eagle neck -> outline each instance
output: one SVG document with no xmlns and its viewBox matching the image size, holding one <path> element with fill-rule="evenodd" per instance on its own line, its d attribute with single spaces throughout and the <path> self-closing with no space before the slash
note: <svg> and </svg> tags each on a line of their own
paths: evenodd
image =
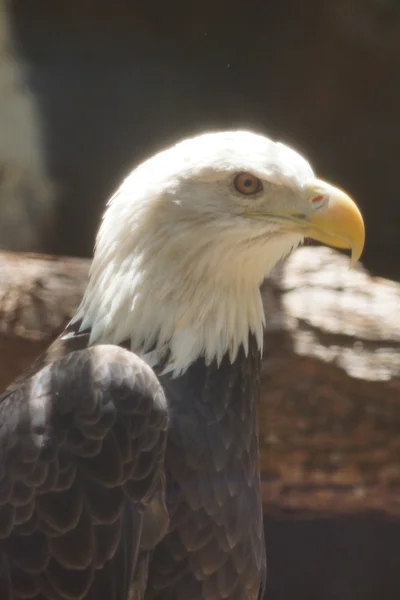
<svg viewBox="0 0 400 600">
<path fill-rule="evenodd" d="M 209 366 L 214 360 L 219 365 L 226 354 L 232 363 L 235 359 L 241 346 L 247 354 L 249 334 L 255 336 L 259 352 L 262 351 L 264 319 L 263 307 L 259 288 L 260 278 L 251 277 L 247 268 L 221 249 L 214 251 L 222 258 L 217 268 L 211 269 L 210 264 L 217 264 L 207 248 L 172 260 L 168 253 L 155 252 L 153 248 L 122 263 L 111 279 L 104 269 L 94 269 L 85 297 L 77 316 L 82 322 L 82 328 L 91 330 L 90 343 L 106 343 L 121 344 L 129 340 L 131 349 L 138 354 L 151 366 L 163 363 L 167 373 L 179 376 L 201 356 Z"/>
</svg>

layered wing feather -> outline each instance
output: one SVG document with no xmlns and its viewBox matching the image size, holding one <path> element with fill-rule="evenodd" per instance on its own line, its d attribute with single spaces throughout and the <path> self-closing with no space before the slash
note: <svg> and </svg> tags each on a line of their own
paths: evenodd
<svg viewBox="0 0 400 600">
<path fill-rule="evenodd" d="M 167 411 L 164 394 L 154 373 L 134 354 L 114 346 L 99 346 L 76 351 L 44 367 L 21 385 L 0 397 L 0 599 L 5 600 L 21 600 L 27 598 L 38 600 L 126 600 L 132 585 L 135 598 L 141 598 L 146 581 L 147 553 L 163 534 L 168 524 L 164 501 L 164 459 L 167 424 Z"/>
</svg>

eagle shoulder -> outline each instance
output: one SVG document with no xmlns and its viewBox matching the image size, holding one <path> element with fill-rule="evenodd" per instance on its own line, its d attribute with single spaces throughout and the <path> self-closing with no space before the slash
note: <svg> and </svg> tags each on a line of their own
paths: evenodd
<svg viewBox="0 0 400 600">
<path fill-rule="evenodd" d="M 0 397 L 0 590 L 2 600 L 39 596 L 51 600 L 62 597 L 74 600 L 92 600 L 104 596 L 110 600 L 127 598 L 138 560 L 163 533 L 168 525 L 165 501 L 164 459 L 168 414 L 164 393 L 153 371 L 134 354 L 118 347 L 103 345 L 73 352 L 47 365 Z"/>
</svg>

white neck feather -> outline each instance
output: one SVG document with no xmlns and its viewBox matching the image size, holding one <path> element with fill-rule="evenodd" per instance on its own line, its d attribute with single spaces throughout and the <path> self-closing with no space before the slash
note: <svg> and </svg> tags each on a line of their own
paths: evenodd
<svg viewBox="0 0 400 600">
<path fill-rule="evenodd" d="M 219 235 L 213 244 L 188 236 L 182 236 L 182 244 L 177 231 L 164 237 L 147 230 L 145 236 L 138 227 L 130 240 L 129 247 L 137 250 L 125 253 L 120 245 L 111 244 L 96 251 L 91 271 L 90 281 L 83 301 L 75 320 L 82 319 L 82 329 L 91 327 L 90 343 L 109 343 L 118 344 L 130 338 L 132 350 L 142 356 L 152 367 L 168 356 L 166 371 L 178 377 L 199 357 L 203 356 L 208 365 L 215 359 L 219 363 L 227 352 L 234 362 L 241 344 L 248 351 L 249 334 L 254 333 L 261 353 L 263 344 L 264 313 L 260 292 L 260 285 L 279 259 L 286 254 L 302 240 L 296 235 L 276 236 L 266 240 L 263 248 L 258 240 L 240 246 L 240 242 L 234 243 L 229 233 Z"/>
</svg>

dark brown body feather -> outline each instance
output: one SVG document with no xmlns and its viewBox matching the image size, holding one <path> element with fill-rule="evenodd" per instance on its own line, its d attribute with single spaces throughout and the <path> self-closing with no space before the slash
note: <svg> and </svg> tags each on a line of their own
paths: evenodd
<svg viewBox="0 0 400 600">
<path fill-rule="evenodd" d="M 242 349 L 232 365 L 226 356 L 220 365 L 207 365 L 199 358 L 181 378 L 159 376 L 168 404 L 153 373 L 142 361 L 126 350 L 111 346 L 98 346 L 87 349 L 88 333 L 78 334 L 73 326 L 70 337 L 57 340 L 49 350 L 0 400 L 0 561 L 0 600 L 135 600 L 146 599 L 169 600 L 256 600 L 266 571 L 259 479 L 258 448 L 258 399 L 260 354 L 252 337 L 247 357 Z"/>
<path fill-rule="evenodd" d="M 260 367 L 260 355 L 255 339 L 251 337 L 248 357 L 241 348 L 233 365 L 226 355 L 219 367 L 213 363 L 206 367 L 203 359 L 198 359 L 178 380 L 160 376 L 168 401 L 170 418 L 166 457 L 167 491 L 167 505 L 170 516 L 169 532 L 157 547 L 151 562 L 147 598 L 186 600 L 219 599 L 246 600 L 257 599 L 265 566 L 265 557 L 259 475 L 258 444 L 258 398 Z"/>
</svg>

